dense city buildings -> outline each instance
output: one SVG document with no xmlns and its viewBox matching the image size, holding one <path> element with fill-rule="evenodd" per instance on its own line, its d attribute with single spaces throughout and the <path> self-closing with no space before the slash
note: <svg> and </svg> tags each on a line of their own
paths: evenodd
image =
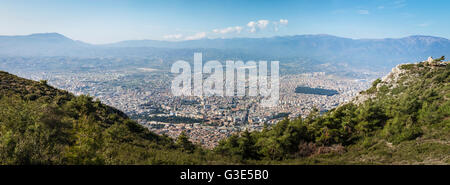
<svg viewBox="0 0 450 185">
<path fill-rule="evenodd" d="M 367 88 L 370 80 L 341 77 L 323 72 L 316 72 L 284 75 L 280 77 L 280 97 L 277 106 L 268 108 L 259 105 L 261 97 L 238 96 L 226 97 L 213 96 L 209 97 L 196 97 L 192 96 L 184 97 L 173 96 L 170 88 L 173 75 L 165 71 L 149 68 L 137 68 L 133 70 L 118 70 L 86 72 L 66 72 L 62 73 L 52 72 L 32 72 L 20 73 L 17 75 L 36 80 L 47 79 L 50 85 L 67 90 L 77 95 L 87 94 L 96 98 L 107 104 L 115 107 L 123 111 L 142 125 L 159 134 L 163 134 L 176 138 L 183 130 L 189 135 L 192 141 L 208 148 L 214 147 L 218 141 L 246 129 L 250 131 L 263 129 L 265 125 L 269 126 L 286 117 L 293 118 L 308 115 L 312 109 L 316 108 L 322 112 L 332 109 L 340 104 L 348 101 L 362 90 Z M 333 96 L 296 93 L 295 89 L 300 86 L 334 90 L 339 93 Z"/>
</svg>

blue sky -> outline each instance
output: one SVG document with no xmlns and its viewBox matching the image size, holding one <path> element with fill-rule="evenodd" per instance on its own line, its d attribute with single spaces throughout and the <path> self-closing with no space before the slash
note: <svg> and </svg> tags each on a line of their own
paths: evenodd
<svg viewBox="0 0 450 185">
<path fill-rule="evenodd" d="M 265 37 L 304 34 L 328 34 L 352 38 L 397 38 L 412 35 L 430 35 L 450 38 L 450 1 L 446 0 L 297 0 L 284 0 L 273 1 L 255 0 L 153 0 L 14 0 L 1 0 L 0 5 L 0 35 L 24 35 L 34 33 L 57 32 L 76 40 L 92 43 L 109 43 L 123 40 L 140 39 L 171 40 L 185 40 L 207 38 L 258 37 Z"/>
</svg>

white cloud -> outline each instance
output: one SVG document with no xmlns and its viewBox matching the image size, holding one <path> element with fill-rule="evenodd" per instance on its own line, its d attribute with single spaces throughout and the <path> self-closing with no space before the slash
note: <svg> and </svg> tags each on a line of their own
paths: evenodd
<svg viewBox="0 0 450 185">
<path fill-rule="evenodd" d="M 235 33 L 239 33 L 241 32 L 243 28 L 240 26 L 237 26 L 233 27 L 229 27 L 222 29 L 214 29 L 213 32 L 215 33 L 222 34 Z"/>
<path fill-rule="evenodd" d="M 251 33 L 254 33 L 260 30 L 263 30 L 269 27 L 274 29 L 274 31 L 278 31 L 279 27 L 288 25 L 288 20 L 286 19 L 281 19 L 278 21 L 261 20 L 255 21 L 250 21 L 246 26 L 248 27 L 242 26 L 233 26 L 220 29 L 213 29 L 212 32 L 200 32 L 193 35 L 185 36 L 181 34 L 164 35 L 163 37 L 164 39 L 175 40 L 196 40 L 204 38 L 211 34 L 217 34 L 214 36 L 219 36 L 219 34 L 239 34 L 244 30 L 245 30 Z"/>
<path fill-rule="evenodd" d="M 163 38 L 166 39 L 180 39 L 184 36 L 181 34 L 174 34 L 172 35 L 164 35 Z"/>
<path fill-rule="evenodd" d="M 252 33 L 256 32 L 256 25 L 257 23 L 253 21 L 250 21 L 247 25 L 249 28 L 250 26 L 250 32 Z"/>
<path fill-rule="evenodd" d="M 280 19 L 279 23 L 282 25 L 287 25 L 288 24 L 288 20 L 286 19 Z"/>
<path fill-rule="evenodd" d="M 201 32 L 197 33 L 194 35 L 188 36 L 184 39 L 187 40 L 196 40 L 201 39 L 206 37 L 206 32 Z"/>
<path fill-rule="evenodd" d="M 278 31 L 280 26 L 286 26 L 288 24 L 288 20 L 286 19 L 279 19 L 281 20 L 272 22 L 274 26 L 273 27 L 275 32 L 276 32 Z"/>
<path fill-rule="evenodd" d="M 243 27 L 239 26 L 236 26 L 235 29 L 236 32 L 239 33 L 242 31 Z"/>
<path fill-rule="evenodd" d="M 358 10 L 358 14 L 365 15 L 366 15 L 370 14 L 368 10 Z"/>
<path fill-rule="evenodd" d="M 269 23 L 269 21 L 267 20 L 259 20 L 257 25 L 258 25 L 259 28 L 262 29 L 266 28 Z"/>
<path fill-rule="evenodd" d="M 251 21 L 247 24 L 247 28 L 248 27 L 250 28 L 249 32 L 254 33 L 258 30 L 261 30 L 266 28 L 269 23 L 269 21 L 267 20 L 258 20 L 257 22 L 253 21 Z"/>
</svg>

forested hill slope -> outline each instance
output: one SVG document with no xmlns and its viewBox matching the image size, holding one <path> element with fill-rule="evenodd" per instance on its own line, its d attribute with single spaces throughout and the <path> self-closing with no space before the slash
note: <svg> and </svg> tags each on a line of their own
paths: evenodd
<svg viewBox="0 0 450 185">
<path fill-rule="evenodd" d="M 187 137 L 183 135 L 175 142 L 165 136 L 160 136 L 150 132 L 130 119 L 122 112 L 114 108 L 105 105 L 87 96 L 75 96 L 65 91 L 59 90 L 47 85 L 46 81 L 37 82 L 25 79 L 0 71 L 0 164 L 188 164 L 211 163 L 217 162 L 215 158 L 208 158 L 210 155 L 200 148 L 189 142 Z"/>
<path fill-rule="evenodd" d="M 450 164 L 450 76 L 450 65 L 428 65 L 424 63 L 399 65 L 385 78 L 375 81 L 372 87 L 362 93 L 353 101 L 321 115 L 316 111 L 304 118 L 281 121 L 271 128 L 267 128 L 260 132 L 245 132 L 222 141 L 212 152 L 196 146 L 189 142 L 187 137 L 183 134 L 174 142 L 168 137 L 155 135 L 133 121 L 121 112 L 87 96 L 75 96 L 67 92 L 53 88 L 44 81 L 37 82 L 25 79 L 0 71 L 0 164 L 235 164 L 240 163 L 249 164 L 413 164 Z"/>
<path fill-rule="evenodd" d="M 336 163 L 343 164 L 450 164 L 450 64 L 435 62 L 435 66 L 422 61 L 416 64 L 405 64 L 397 66 L 389 75 L 381 79 L 376 80 L 371 88 L 363 92 L 353 101 L 321 115 L 317 112 L 312 113 L 304 119 L 284 120 L 261 132 L 243 133 L 239 136 L 233 136 L 219 144 L 214 151 L 225 156 L 231 155 L 247 161 L 252 161 L 256 163 L 271 163 L 294 164 Z"/>
</svg>

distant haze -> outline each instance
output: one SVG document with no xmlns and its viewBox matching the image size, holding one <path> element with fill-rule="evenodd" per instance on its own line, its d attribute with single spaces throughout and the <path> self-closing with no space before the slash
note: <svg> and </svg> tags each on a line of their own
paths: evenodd
<svg viewBox="0 0 450 185">
<path fill-rule="evenodd" d="M 282 60 L 288 58 L 309 58 L 328 63 L 344 63 L 363 66 L 378 66 L 391 67 L 399 63 L 412 62 L 424 60 L 429 56 L 439 57 L 443 55 L 450 56 L 450 41 L 445 38 L 426 36 L 412 36 L 396 39 L 351 39 L 338 37 L 330 35 L 303 35 L 263 38 L 205 39 L 173 42 L 167 41 L 143 40 L 122 41 L 117 43 L 102 45 L 94 45 L 72 40 L 58 33 L 44 33 L 25 36 L 0 36 L 0 56 L 62 56 L 85 57 L 109 57 L 132 56 L 138 57 L 171 55 L 182 51 L 186 55 L 193 55 L 194 51 L 213 50 L 221 55 L 228 55 L 232 58 L 244 59 L 255 56 L 259 58 Z"/>
</svg>

